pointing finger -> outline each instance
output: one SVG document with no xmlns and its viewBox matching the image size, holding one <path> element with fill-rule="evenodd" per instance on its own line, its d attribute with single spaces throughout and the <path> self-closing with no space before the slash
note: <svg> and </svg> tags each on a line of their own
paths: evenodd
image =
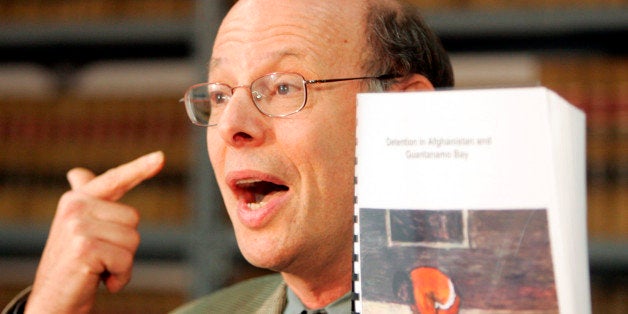
<svg viewBox="0 0 628 314">
<path fill-rule="evenodd" d="M 164 162 L 164 157 L 163 152 L 159 151 L 141 157 L 130 162 L 109 170 L 80 187 L 79 191 L 105 200 L 116 201 L 122 197 L 125 193 L 143 181 L 157 174 L 163 168 Z"/>
</svg>

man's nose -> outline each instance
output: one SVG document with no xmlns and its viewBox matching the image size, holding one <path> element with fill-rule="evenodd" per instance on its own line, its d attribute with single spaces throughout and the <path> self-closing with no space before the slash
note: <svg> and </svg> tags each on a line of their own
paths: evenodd
<svg viewBox="0 0 628 314">
<path fill-rule="evenodd" d="M 250 90 L 247 86 L 237 86 L 232 88 L 232 94 L 229 101 L 218 122 L 217 127 L 220 135 L 227 144 L 236 147 L 247 145 L 259 145 L 263 140 L 267 125 L 266 121 L 268 118 L 260 112 L 254 104 Z"/>
</svg>

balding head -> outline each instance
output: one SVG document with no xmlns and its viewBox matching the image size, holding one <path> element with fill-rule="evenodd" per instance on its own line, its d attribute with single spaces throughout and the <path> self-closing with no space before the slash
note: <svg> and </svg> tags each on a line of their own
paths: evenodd
<svg viewBox="0 0 628 314">
<path fill-rule="evenodd" d="M 439 40 L 422 19 L 417 8 L 409 5 L 405 1 L 391 0 L 344 0 L 340 6 L 336 0 L 323 0 L 314 2 L 305 0 L 279 1 L 239 0 L 230 14 L 248 14 L 247 23 L 253 30 L 257 22 L 270 19 L 287 22 L 289 20 L 279 16 L 286 12 L 299 12 L 297 19 L 301 19 L 304 23 L 303 27 L 308 27 L 312 33 L 331 44 L 338 40 L 342 41 L 356 34 L 360 34 L 355 39 L 356 48 L 353 52 L 355 59 L 359 61 L 364 73 L 368 75 L 377 75 L 390 73 L 403 75 L 416 74 L 424 76 L 436 87 L 451 87 L 454 83 L 453 73 L 449 59 Z M 373 82 L 373 90 L 387 90 L 390 82 Z"/>
<path fill-rule="evenodd" d="M 227 57 L 216 53 L 226 50 L 223 45 L 234 43 L 242 44 L 238 48 L 258 46 L 263 41 L 282 39 L 276 45 L 276 50 L 285 50 L 286 46 L 300 47 L 299 57 L 318 59 L 325 59 L 336 60 L 344 65 L 348 62 L 362 66 L 366 61 L 366 39 L 364 35 L 366 28 L 367 4 L 373 0 L 351 0 L 342 2 L 342 8 L 338 8 L 338 1 L 332 0 L 313 1 L 309 0 L 240 0 L 233 7 L 223 21 L 218 33 L 214 49 L 214 59 L 221 59 Z M 262 51 L 250 50 L 257 58 Z M 326 65 L 330 67 L 336 67 L 340 65 L 335 63 Z M 230 54 L 234 50 L 228 49 Z M 313 49 L 317 47 L 326 49 Z"/>
</svg>

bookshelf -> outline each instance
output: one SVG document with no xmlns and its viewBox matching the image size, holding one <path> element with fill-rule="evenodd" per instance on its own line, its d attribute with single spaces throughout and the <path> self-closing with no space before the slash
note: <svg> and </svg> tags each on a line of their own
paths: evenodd
<svg viewBox="0 0 628 314">
<path fill-rule="evenodd" d="M 7 132 L 8 121 L 14 121 L 7 108 L 9 104 L 35 108 L 59 108 L 63 106 L 95 106 L 93 100 L 69 92 L 93 70 L 148 62 L 154 65 L 176 63 L 177 74 L 165 79 L 171 89 L 149 101 L 167 108 L 159 115 L 171 117 L 171 130 L 176 130 L 176 141 L 164 135 L 162 139 L 174 157 L 163 175 L 148 183 L 146 189 L 131 195 L 129 201 L 139 207 L 158 202 L 173 202 L 162 195 L 176 195 L 177 209 L 164 213 L 148 213 L 148 222 L 142 226 L 143 241 L 138 252 L 140 261 L 158 261 L 190 268 L 194 274 L 188 291 L 178 291 L 182 295 L 199 295 L 257 271 L 238 266 L 242 262 L 235 251 L 235 243 L 223 210 L 220 206 L 209 208 L 207 204 L 220 204 L 220 194 L 208 187 L 214 186 L 210 174 L 192 169 L 209 169 L 203 131 L 188 126 L 177 99 L 188 84 L 203 80 L 205 64 L 218 23 L 233 1 L 227 0 L 183 0 L 134 1 L 117 0 L 109 2 L 68 0 L 50 2 L 35 0 L 21 1 L 11 0 L 0 3 L 0 66 L 5 70 L 17 64 L 32 67 L 27 72 L 40 73 L 27 80 L 27 100 L 20 94 L 9 100 L 10 82 L 1 81 L 0 132 Z M 475 65 L 468 80 L 478 79 L 478 59 L 489 64 L 504 61 L 505 75 L 511 78 L 517 74 L 518 81 L 500 82 L 504 85 L 517 85 L 538 82 L 558 90 L 571 101 L 594 91 L 587 86 L 591 80 L 600 81 L 606 70 L 596 76 L 584 71 L 609 59 L 616 69 L 626 66 L 627 52 L 624 43 L 628 31 L 628 6 L 624 1 L 602 0 L 578 1 L 577 5 L 563 0 L 502 2 L 487 0 L 414 1 L 426 9 L 424 16 L 456 58 Z M 65 170 L 77 165 L 90 166 L 99 171 L 153 149 L 163 148 L 161 142 L 148 140 L 151 145 L 141 146 L 129 142 L 107 143 L 101 151 L 93 150 L 91 155 L 70 152 L 78 146 L 60 146 L 61 152 L 54 154 L 56 166 L 50 167 L 50 159 L 36 160 L 35 156 L 47 156 L 44 149 L 13 142 L 11 148 L 24 154 L 12 161 L 5 160 L 6 142 L 0 143 L 0 237 L 0 258 L 15 257 L 37 258 L 43 246 L 57 198 L 67 187 L 64 177 Z M 594 278 L 603 287 L 610 277 L 625 276 L 628 265 L 628 233 L 626 225 L 628 185 L 627 117 L 626 72 L 616 71 L 619 94 L 616 108 L 623 110 L 600 128 L 589 137 L 590 160 L 600 161 L 589 166 L 589 203 L 597 210 L 591 214 L 590 260 Z M 129 107 L 137 102 L 137 94 L 106 100 L 106 108 Z M 4 210 L 10 205 L 21 208 L 27 204 L 48 210 L 29 212 Z M 620 218 L 612 229 L 604 225 L 611 213 L 604 208 L 612 208 Z M 33 198 L 14 198 L 21 190 L 37 196 L 43 204 L 33 205 Z M 144 125 L 135 133 L 137 143 L 147 138 Z M 77 143 L 81 141 L 81 132 L 72 133 L 71 127 L 68 131 Z M 155 87 L 141 87 L 132 91 L 156 91 Z M 494 84 L 490 72 L 483 85 Z M 128 123 L 143 123 L 140 116 Z M 119 147 L 133 147 L 121 153 Z M 592 109 L 588 101 L 582 108 Z M 606 89 L 598 84 L 596 92 Z M 608 65 L 599 65 L 600 69 L 608 69 Z M 51 121 L 47 128 L 55 129 Z M 57 138 L 57 146 L 64 143 Z M 55 114 L 62 116 L 60 108 Z"/>
<path fill-rule="evenodd" d="M 51 1 L 9 1 L 0 2 L 0 142 L 0 269 L 16 276 L 4 276 L 0 282 L 0 303 L 5 304 L 19 291 L 31 283 L 59 197 L 68 187 L 64 173 L 73 166 L 84 166 L 99 172 L 153 150 L 164 150 L 168 163 L 161 174 L 127 195 L 124 201 L 140 210 L 143 219 L 140 228 L 142 242 L 138 251 L 133 283 L 120 295 L 99 294 L 94 313 L 135 312 L 168 312 L 187 298 L 192 279 L 187 268 L 190 210 L 189 176 L 191 129 L 179 100 L 185 88 L 196 82 L 192 52 L 194 44 L 194 0 L 110 1 L 73 0 Z"/>
</svg>

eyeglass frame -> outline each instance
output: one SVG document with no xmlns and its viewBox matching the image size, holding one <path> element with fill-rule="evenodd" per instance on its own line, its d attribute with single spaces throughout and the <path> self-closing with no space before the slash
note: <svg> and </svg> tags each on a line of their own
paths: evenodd
<svg viewBox="0 0 628 314">
<path fill-rule="evenodd" d="M 206 127 L 215 126 L 219 123 L 211 124 L 209 122 L 209 118 L 207 123 L 202 123 L 197 119 L 193 109 L 194 105 L 189 100 L 191 91 L 202 86 L 221 85 L 227 87 L 230 91 L 229 99 L 227 101 L 227 105 L 237 88 L 247 88 L 249 89 L 252 102 L 259 112 L 268 117 L 286 117 L 298 113 L 304 108 L 307 103 L 308 96 L 307 85 L 312 84 L 318 84 L 367 79 L 386 80 L 393 79 L 402 77 L 402 75 L 394 74 L 385 74 L 377 76 L 369 76 L 325 79 L 307 80 L 301 74 L 294 72 L 273 72 L 261 76 L 255 79 L 248 85 L 239 85 L 233 87 L 226 83 L 214 82 L 201 83 L 193 85 L 187 89 L 183 98 L 179 101 L 184 103 L 188 117 L 194 125 Z M 255 91 L 252 90 L 252 85 L 257 81 L 261 79 L 273 75 L 296 75 L 302 79 L 304 97 L 302 105 L 292 112 L 284 114 L 270 114 L 261 109 L 255 97 Z M 211 118 L 211 111 L 209 116 Z"/>
</svg>

